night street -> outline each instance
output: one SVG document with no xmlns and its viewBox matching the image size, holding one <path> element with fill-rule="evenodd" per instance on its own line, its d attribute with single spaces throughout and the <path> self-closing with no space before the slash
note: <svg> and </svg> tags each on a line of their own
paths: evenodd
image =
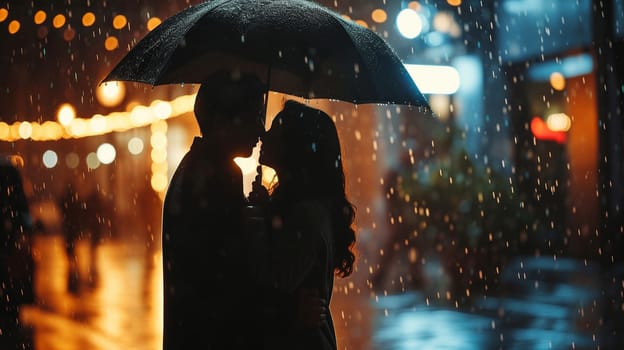
<svg viewBox="0 0 624 350">
<path fill-rule="evenodd" d="M 340 349 L 594 349 L 598 348 L 591 329 L 585 329 L 598 318 L 596 281 L 595 266 L 584 267 L 580 262 L 569 260 L 554 261 L 547 258 L 523 260 L 523 267 L 508 271 L 509 296 L 478 298 L 474 305 L 459 310 L 439 302 L 426 300 L 421 293 L 416 292 L 373 298 L 336 293 L 333 306 Z M 35 283 L 40 305 L 23 310 L 23 320 L 34 327 L 34 347 L 39 350 L 72 349 L 158 349 L 162 335 L 161 326 L 161 273 L 158 252 L 149 252 L 138 243 L 104 243 L 97 248 L 97 286 L 91 289 L 86 285 L 74 295 L 67 291 L 68 266 L 60 236 L 37 237 L 35 248 L 37 267 Z M 88 247 L 84 242 L 78 245 L 78 257 L 83 274 L 87 274 Z"/>
</svg>

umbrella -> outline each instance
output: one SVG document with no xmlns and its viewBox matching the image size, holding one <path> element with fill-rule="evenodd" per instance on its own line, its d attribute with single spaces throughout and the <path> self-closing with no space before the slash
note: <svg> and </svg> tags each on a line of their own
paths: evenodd
<svg viewBox="0 0 624 350">
<path fill-rule="evenodd" d="M 371 30 L 344 18 L 330 9 L 306 0 L 214 0 L 189 7 L 166 20 L 141 40 L 111 71 L 104 81 L 133 81 L 156 85 L 176 83 L 200 83 L 215 70 L 232 69 L 256 73 L 265 78 L 269 90 L 310 99 L 323 98 L 347 101 L 353 103 L 389 103 L 428 107 L 427 103 L 394 51 L 383 39 Z"/>
</svg>

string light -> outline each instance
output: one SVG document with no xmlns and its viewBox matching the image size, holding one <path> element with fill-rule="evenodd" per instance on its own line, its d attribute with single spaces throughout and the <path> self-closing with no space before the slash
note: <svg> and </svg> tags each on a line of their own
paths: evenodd
<svg viewBox="0 0 624 350">
<path fill-rule="evenodd" d="M 196 94 L 180 96 L 171 101 L 154 100 L 149 106 L 137 105 L 129 112 L 116 112 L 106 115 L 97 114 L 89 118 L 76 118 L 70 105 L 62 105 L 63 113 L 59 112 L 59 122 L 48 121 L 41 123 L 36 122 L 18 121 L 11 124 L 0 122 L 0 141 L 15 141 L 20 139 L 35 141 L 53 141 L 61 139 L 79 138 L 107 134 L 107 133 L 124 131 L 153 124 L 158 121 L 162 121 L 192 112 Z"/>
</svg>

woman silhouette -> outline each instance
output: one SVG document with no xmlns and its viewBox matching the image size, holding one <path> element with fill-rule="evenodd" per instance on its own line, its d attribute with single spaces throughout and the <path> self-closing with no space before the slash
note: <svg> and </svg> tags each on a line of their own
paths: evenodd
<svg viewBox="0 0 624 350">
<path fill-rule="evenodd" d="M 353 250 L 355 242 L 355 232 L 353 226 L 355 211 L 345 194 L 345 182 L 338 135 L 334 123 L 326 113 L 294 101 L 287 101 L 283 109 L 276 117 L 266 135 L 262 137 L 262 147 L 260 163 L 271 167 L 276 171 L 279 181 L 271 190 L 271 194 L 264 209 L 265 229 L 253 232 L 248 240 L 253 246 L 250 265 L 257 279 L 279 291 L 298 294 L 312 290 L 318 293 L 326 311 L 331 299 L 334 276 L 346 277 L 352 273 L 355 257 Z M 336 339 L 330 312 L 325 312 L 318 325 L 311 327 L 294 327 L 284 336 L 275 340 L 274 348 L 293 349 L 336 349 Z"/>
</svg>

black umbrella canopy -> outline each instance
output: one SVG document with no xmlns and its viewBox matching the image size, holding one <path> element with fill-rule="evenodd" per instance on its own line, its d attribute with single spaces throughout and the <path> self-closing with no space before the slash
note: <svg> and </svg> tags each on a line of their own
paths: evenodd
<svg viewBox="0 0 624 350">
<path fill-rule="evenodd" d="M 427 107 L 427 101 L 419 91 L 398 57 L 387 43 L 374 32 L 343 18 L 338 14 L 320 5 L 304 0 L 215 0 L 190 7 L 169 18 L 137 44 L 103 81 L 127 80 L 155 85 L 175 83 L 200 83 L 215 70 L 232 69 L 255 72 L 266 79 L 270 90 L 307 98 L 322 98 L 335 99 L 356 103 L 393 103 Z"/>
</svg>

